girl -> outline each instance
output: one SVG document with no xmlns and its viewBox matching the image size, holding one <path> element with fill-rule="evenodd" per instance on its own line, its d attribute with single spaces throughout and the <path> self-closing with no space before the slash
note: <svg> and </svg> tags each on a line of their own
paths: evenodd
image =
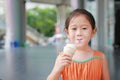
<svg viewBox="0 0 120 80">
<path fill-rule="evenodd" d="M 57 58 L 53 69 L 49 76 L 48 76 L 47 80 L 58 80 L 61 74 L 62 80 L 110 80 L 109 75 L 108 67 L 107 62 L 105 55 L 101 52 L 96 50 L 91 49 L 88 43 L 95 34 L 96 32 L 95 22 L 94 18 L 91 13 L 84 9 L 75 9 L 66 20 L 65 25 L 65 31 L 69 40 L 72 42 L 70 43 L 76 44 L 76 50 L 73 56 L 73 58 L 71 55 L 67 54 L 63 54 L 63 52 L 60 53 Z"/>
</svg>

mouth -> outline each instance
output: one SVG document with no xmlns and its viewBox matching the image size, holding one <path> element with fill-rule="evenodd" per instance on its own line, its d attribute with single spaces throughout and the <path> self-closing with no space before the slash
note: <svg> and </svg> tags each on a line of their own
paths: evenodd
<svg viewBox="0 0 120 80">
<path fill-rule="evenodd" d="M 83 39 L 77 39 L 75 42 L 76 44 L 84 42 L 83 41 Z"/>
</svg>

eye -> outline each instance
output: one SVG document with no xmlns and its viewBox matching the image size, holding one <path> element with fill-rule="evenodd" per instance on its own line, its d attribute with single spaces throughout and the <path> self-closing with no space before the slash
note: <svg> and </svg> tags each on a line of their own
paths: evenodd
<svg viewBox="0 0 120 80">
<path fill-rule="evenodd" d="M 71 28 L 72 30 L 76 30 L 76 28 Z"/>
<path fill-rule="evenodd" d="M 88 29 L 84 27 L 84 28 L 81 29 L 86 30 Z"/>
</svg>

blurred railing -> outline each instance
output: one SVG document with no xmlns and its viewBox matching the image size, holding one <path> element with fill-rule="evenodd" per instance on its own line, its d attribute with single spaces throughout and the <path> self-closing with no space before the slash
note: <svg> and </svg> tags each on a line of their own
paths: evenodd
<svg viewBox="0 0 120 80">
<path fill-rule="evenodd" d="M 41 42 L 44 38 L 44 36 L 38 32 L 38 31 L 33 28 L 29 26 L 28 27 L 27 25 L 26 30 L 27 39 L 34 43 L 38 44 L 42 43 Z"/>
</svg>

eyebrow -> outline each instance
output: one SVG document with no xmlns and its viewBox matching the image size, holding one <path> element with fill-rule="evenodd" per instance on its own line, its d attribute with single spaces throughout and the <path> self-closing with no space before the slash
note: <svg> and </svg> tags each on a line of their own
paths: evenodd
<svg viewBox="0 0 120 80">
<path fill-rule="evenodd" d="M 85 26 L 89 26 L 91 25 L 83 24 L 79 27 Z M 76 24 L 73 24 L 69 25 L 70 27 L 73 26 L 78 26 Z"/>
<path fill-rule="evenodd" d="M 74 24 L 70 24 L 72 25 L 68 25 L 71 26 L 77 26 Z"/>
</svg>

